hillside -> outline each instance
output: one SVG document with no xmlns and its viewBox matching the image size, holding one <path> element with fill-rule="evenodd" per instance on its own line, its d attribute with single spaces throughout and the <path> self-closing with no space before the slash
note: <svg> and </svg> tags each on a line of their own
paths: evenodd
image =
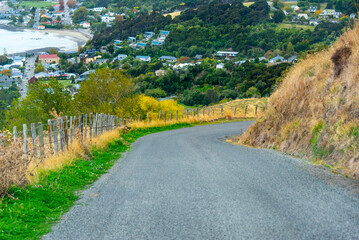
<svg viewBox="0 0 359 240">
<path fill-rule="evenodd" d="M 243 136 L 240 141 L 245 144 L 258 147 L 273 148 L 297 156 L 309 158 L 344 174 L 359 178 L 359 82 L 359 71 L 358 67 L 359 57 L 359 25 L 352 30 L 348 31 L 327 50 L 310 56 L 301 61 L 288 72 L 281 85 L 270 98 L 266 112 Z"/>
</svg>

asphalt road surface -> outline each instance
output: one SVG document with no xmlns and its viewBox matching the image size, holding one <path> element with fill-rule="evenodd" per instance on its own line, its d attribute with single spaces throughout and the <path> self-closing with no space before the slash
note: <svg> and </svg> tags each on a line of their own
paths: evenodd
<svg viewBox="0 0 359 240">
<path fill-rule="evenodd" d="M 32 56 L 32 57 L 27 58 L 23 77 L 22 82 L 20 89 L 21 97 L 24 98 L 26 97 L 27 93 L 27 89 L 28 81 L 34 76 L 35 70 L 35 64 L 36 56 Z"/>
<path fill-rule="evenodd" d="M 143 137 L 136 142 L 132 151 L 119 161 L 110 171 L 83 193 L 81 200 L 72 208 L 44 239 L 135 239 L 286 239 L 359 239 L 359 210 L 358 181 L 349 180 L 318 167 L 313 166 L 302 160 L 289 157 L 271 150 L 262 150 L 229 144 L 223 141 L 226 136 L 239 135 L 251 122 L 238 122 L 223 124 L 202 126 L 153 134 Z"/>
</svg>

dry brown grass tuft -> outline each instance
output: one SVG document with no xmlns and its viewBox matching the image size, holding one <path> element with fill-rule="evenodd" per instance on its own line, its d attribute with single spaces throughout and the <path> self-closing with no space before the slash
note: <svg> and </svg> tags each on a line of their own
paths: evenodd
<svg viewBox="0 0 359 240">
<path fill-rule="evenodd" d="M 358 66 L 359 58 L 359 25 L 347 32 L 328 50 L 309 56 L 295 65 L 287 74 L 281 85 L 273 94 L 269 100 L 267 111 L 242 137 L 240 143 L 269 148 L 276 148 L 291 154 L 299 156 L 324 160 L 326 164 L 343 167 L 343 173 L 359 178 L 359 97 L 357 93 L 359 89 L 359 70 Z"/>
</svg>

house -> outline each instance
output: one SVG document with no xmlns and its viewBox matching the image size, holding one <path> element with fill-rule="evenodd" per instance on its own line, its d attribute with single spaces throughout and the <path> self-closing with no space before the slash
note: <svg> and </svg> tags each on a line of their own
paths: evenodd
<svg viewBox="0 0 359 240">
<path fill-rule="evenodd" d="M 19 85 L 19 80 L 8 76 L 6 75 L 4 76 L 0 76 L 0 90 L 1 88 L 6 89 L 10 88 L 13 84 L 17 86 Z"/>
<path fill-rule="evenodd" d="M 127 59 L 127 55 L 125 54 L 119 54 L 118 56 L 113 59 L 113 61 L 117 61 L 115 60 L 120 61 L 121 61 L 125 59 L 126 57 Z"/>
<path fill-rule="evenodd" d="M 311 5 L 308 10 L 310 13 L 314 13 L 318 10 L 317 6 L 313 5 Z"/>
<path fill-rule="evenodd" d="M 335 10 L 333 17 L 339 19 L 342 14 L 341 12 L 336 12 Z"/>
<path fill-rule="evenodd" d="M 310 25 L 314 25 L 315 26 L 319 25 L 320 21 L 319 23 L 319 20 L 315 19 L 311 19 L 309 22 Z"/>
<path fill-rule="evenodd" d="M 41 72 L 36 74 L 35 73 L 35 77 L 39 79 L 40 78 L 49 78 L 50 76 L 51 75 L 45 72 Z"/>
<path fill-rule="evenodd" d="M 32 78 L 31 77 L 29 81 L 28 79 L 28 84 L 32 84 L 38 82 L 38 80 L 34 75 Z"/>
<path fill-rule="evenodd" d="M 95 74 L 95 70 L 90 70 L 88 71 L 87 71 L 81 74 L 80 75 L 78 79 L 76 79 L 76 83 L 81 82 L 85 80 L 87 78 L 92 74 Z"/>
<path fill-rule="evenodd" d="M 99 58 L 95 60 L 94 63 L 97 64 L 101 65 L 107 62 L 109 59 L 105 59 Z"/>
<path fill-rule="evenodd" d="M 355 19 L 356 18 L 356 14 L 350 14 L 350 19 Z"/>
<path fill-rule="evenodd" d="M 100 49 L 101 54 L 102 53 L 106 53 L 107 51 L 107 47 L 105 46 L 101 46 Z"/>
<path fill-rule="evenodd" d="M 230 51 L 218 51 L 216 54 L 217 56 L 222 57 L 228 57 L 226 58 L 231 57 L 236 57 L 238 54 L 238 52 Z"/>
<path fill-rule="evenodd" d="M 304 18 L 306 20 L 308 20 L 309 19 L 308 14 L 298 14 L 298 17 L 299 19 Z"/>
<path fill-rule="evenodd" d="M 216 69 L 224 69 L 224 63 L 220 63 L 216 65 Z"/>
<path fill-rule="evenodd" d="M 60 60 L 60 59 L 57 54 L 49 54 L 47 55 L 39 55 L 38 57 L 40 62 L 41 61 L 43 63 L 54 63 L 58 64 Z"/>
<path fill-rule="evenodd" d="M 151 57 L 147 56 L 136 56 L 135 59 L 137 59 L 141 61 L 150 62 L 151 61 Z"/>
<path fill-rule="evenodd" d="M 88 22 L 81 22 L 80 25 L 81 27 L 86 28 L 90 28 L 91 26 L 92 25 Z"/>
<path fill-rule="evenodd" d="M 114 41 L 115 45 L 120 45 L 122 42 L 122 40 L 116 40 Z"/>
<path fill-rule="evenodd" d="M 98 8 L 93 8 L 93 11 L 96 12 L 101 12 L 107 8 L 103 7 L 96 7 Z"/>
<path fill-rule="evenodd" d="M 142 42 L 139 42 L 136 44 L 136 48 L 145 48 L 146 47 L 146 43 Z"/>
<path fill-rule="evenodd" d="M 325 9 L 318 15 L 321 17 L 327 18 L 328 17 L 333 17 L 336 12 L 334 9 Z"/>
<path fill-rule="evenodd" d="M 102 22 L 107 23 L 113 22 L 115 19 L 115 17 L 107 16 L 102 16 L 101 19 Z"/>
<path fill-rule="evenodd" d="M 163 41 L 155 40 L 151 42 L 151 46 L 160 46 L 164 44 L 164 42 Z"/>
<path fill-rule="evenodd" d="M 162 30 L 160 32 L 160 37 L 167 37 L 170 33 L 170 31 Z"/>
<path fill-rule="evenodd" d="M 148 39 L 152 38 L 155 34 L 154 32 L 146 32 L 145 31 L 144 36 Z"/>
<path fill-rule="evenodd" d="M 201 60 L 203 56 L 201 55 L 197 55 L 196 54 L 195 59 L 200 60 Z"/>
<path fill-rule="evenodd" d="M 297 13 L 300 9 L 297 5 L 292 5 L 291 7 L 294 12 L 295 10 Z"/>
<path fill-rule="evenodd" d="M 38 30 L 44 30 L 45 28 L 45 26 L 41 25 L 39 25 L 38 28 Z"/>
<path fill-rule="evenodd" d="M 12 76 L 10 77 L 15 78 L 22 79 L 23 77 L 23 76 L 22 72 L 18 69 L 13 69 L 12 72 Z"/>
<path fill-rule="evenodd" d="M 267 58 L 263 57 L 259 57 L 258 59 L 260 62 L 263 61 L 267 61 Z"/>
<path fill-rule="evenodd" d="M 161 61 L 172 62 L 177 62 L 177 58 L 172 56 L 162 56 L 158 59 Z"/>
<path fill-rule="evenodd" d="M 289 58 L 288 57 L 287 62 L 289 62 L 293 63 L 297 62 L 298 58 L 297 60 L 297 56 L 293 56 Z"/>
<path fill-rule="evenodd" d="M 161 70 L 156 70 L 155 73 L 156 76 L 164 76 L 166 72 L 165 70 L 159 69 Z"/>
<path fill-rule="evenodd" d="M 282 62 L 285 60 L 284 57 L 278 55 L 278 56 L 275 57 L 269 60 L 269 63 L 273 63 Z"/>
<path fill-rule="evenodd" d="M 135 42 L 137 41 L 135 37 L 128 37 L 128 42 L 136 43 Z"/>
</svg>

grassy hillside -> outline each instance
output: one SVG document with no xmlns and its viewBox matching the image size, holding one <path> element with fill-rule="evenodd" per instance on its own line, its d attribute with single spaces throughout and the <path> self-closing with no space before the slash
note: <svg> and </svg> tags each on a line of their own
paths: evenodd
<svg viewBox="0 0 359 240">
<path fill-rule="evenodd" d="M 359 87 L 359 71 L 358 67 L 359 57 L 359 25 L 353 30 L 348 31 L 327 50 L 308 57 L 301 61 L 290 70 L 280 86 L 269 100 L 267 111 L 241 138 L 242 143 L 258 147 L 273 148 L 301 157 L 306 157 L 326 165 L 332 169 L 359 179 L 359 97 L 358 93 Z"/>
</svg>

